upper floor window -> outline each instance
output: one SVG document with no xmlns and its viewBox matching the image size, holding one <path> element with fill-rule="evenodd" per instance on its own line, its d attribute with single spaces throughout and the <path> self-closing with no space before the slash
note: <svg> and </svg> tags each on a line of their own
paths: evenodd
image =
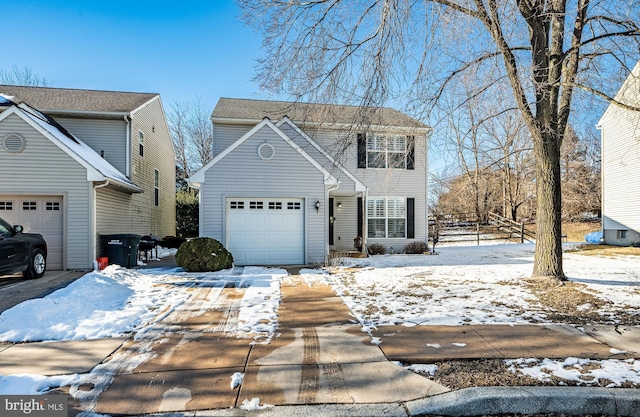
<svg viewBox="0 0 640 417">
<path fill-rule="evenodd" d="M 144 152 L 145 136 L 143 132 L 141 131 L 139 131 L 139 154 L 140 156 L 144 156 Z"/>
<path fill-rule="evenodd" d="M 358 168 L 382 168 L 403 169 L 414 170 L 415 151 L 414 136 L 377 134 L 358 134 Z"/>
<path fill-rule="evenodd" d="M 155 206 L 159 206 L 159 172 L 156 168 L 156 170 L 154 170 L 154 204 Z"/>
</svg>

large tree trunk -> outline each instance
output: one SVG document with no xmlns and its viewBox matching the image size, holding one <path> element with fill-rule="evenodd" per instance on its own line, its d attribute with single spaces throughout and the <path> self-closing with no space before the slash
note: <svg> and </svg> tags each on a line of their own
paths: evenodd
<svg viewBox="0 0 640 417">
<path fill-rule="evenodd" d="M 536 248 L 535 252 L 533 278 L 538 279 L 548 279 L 559 283 L 565 280 L 562 264 L 561 213 L 561 183 L 560 160 L 560 150 L 555 137 L 552 133 L 548 132 L 542 134 L 541 140 L 535 140 L 536 166 L 537 207 L 536 224 Z"/>
</svg>

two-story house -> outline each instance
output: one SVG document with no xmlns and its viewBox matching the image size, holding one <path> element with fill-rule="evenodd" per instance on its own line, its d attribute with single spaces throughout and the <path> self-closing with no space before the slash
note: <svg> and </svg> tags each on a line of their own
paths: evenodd
<svg viewBox="0 0 640 417">
<path fill-rule="evenodd" d="M 368 244 L 381 243 L 399 253 L 412 240 L 426 241 L 428 233 L 427 208 L 427 143 L 430 127 L 391 108 L 366 108 L 351 106 L 221 98 L 212 112 L 214 130 L 213 160 L 189 178 L 191 185 L 200 189 L 200 235 L 218 239 L 229 249 L 237 265 L 308 264 L 326 262 L 332 250 L 353 250 L 356 237 L 361 237 L 364 251 Z"/>
<path fill-rule="evenodd" d="M 600 119 L 597 127 L 601 130 L 602 204 L 602 226 L 604 243 L 619 246 L 640 245 L 640 112 L 615 104 L 611 104 Z M 640 61 L 623 84 L 615 98 L 619 102 L 635 108 L 640 108 Z"/>
<path fill-rule="evenodd" d="M 96 258 L 104 255 L 105 248 L 100 235 L 120 233 L 163 236 L 175 234 L 175 155 L 160 97 L 156 94 L 0 85 L 0 176 L 0 216 L 12 224 L 22 224 L 26 231 L 42 233 L 48 244 L 48 269 L 91 269 Z"/>
</svg>

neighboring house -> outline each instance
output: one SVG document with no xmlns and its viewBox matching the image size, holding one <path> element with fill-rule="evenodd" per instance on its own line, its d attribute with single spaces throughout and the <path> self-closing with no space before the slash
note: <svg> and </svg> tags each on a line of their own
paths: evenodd
<svg viewBox="0 0 640 417">
<path fill-rule="evenodd" d="M 26 231 L 42 233 L 48 244 L 48 270 L 73 269 L 84 270 L 91 269 L 96 258 L 106 255 L 102 235 L 128 233 L 160 236 L 175 235 L 175 154 L 159 95 L 154 94 L 0 85 L 0 216 L 13 224 L 22 224 Z"/>
<path fill-rule="evenodd" d="M 604 243 L 614 245 L 633 246 L 640 246 L 640 112 L 626 109 L 612 103 L 605 112 L 597 126 L 601 131 L 602 203 L 602 224 Z M 623 84 L 615 99 L 620 102 L 640 109 L 640 61 Z"/>
<path fill-rule="evenodd" d="M 355 239 L 360 236 L 366 246 L 377 242 L 398 253 L 411 241 L 426 241 L 428 232 L 427 209 L 427 141 L 430 127 L 394 109 L 221 98 L 211 115 L 214 129 L 213 159 L 190 178 L 190 184 L 200 190 L 200 235 L 218 239 L 229 249 L 237 265 L 309 264 L 326 262 L 331 252 L 353 250 Z"/>
</svg>

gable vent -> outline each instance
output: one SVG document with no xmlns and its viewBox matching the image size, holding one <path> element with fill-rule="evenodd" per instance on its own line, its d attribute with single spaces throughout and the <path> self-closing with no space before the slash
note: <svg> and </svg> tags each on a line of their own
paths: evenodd
<svg viewBox="0 0 640 417">
<path fill-rule="evenodd" d="M 26 143 L 23 137 L 18 134 L 13 133 L 6 135 L 3 139 L 2 143 L 4 148 L 7 152 L 14 153 L 18 153 L 23 151 L 25 147 Z"/>
<path fill-rule="evenodd" d="M 260 158 L 264 160 L 268 160 L 272 159 L 275 155 L 275 149 L 271 144 L 267 143 L 262 143 L 258 148 L 258 154 Z"/>
</svg>

